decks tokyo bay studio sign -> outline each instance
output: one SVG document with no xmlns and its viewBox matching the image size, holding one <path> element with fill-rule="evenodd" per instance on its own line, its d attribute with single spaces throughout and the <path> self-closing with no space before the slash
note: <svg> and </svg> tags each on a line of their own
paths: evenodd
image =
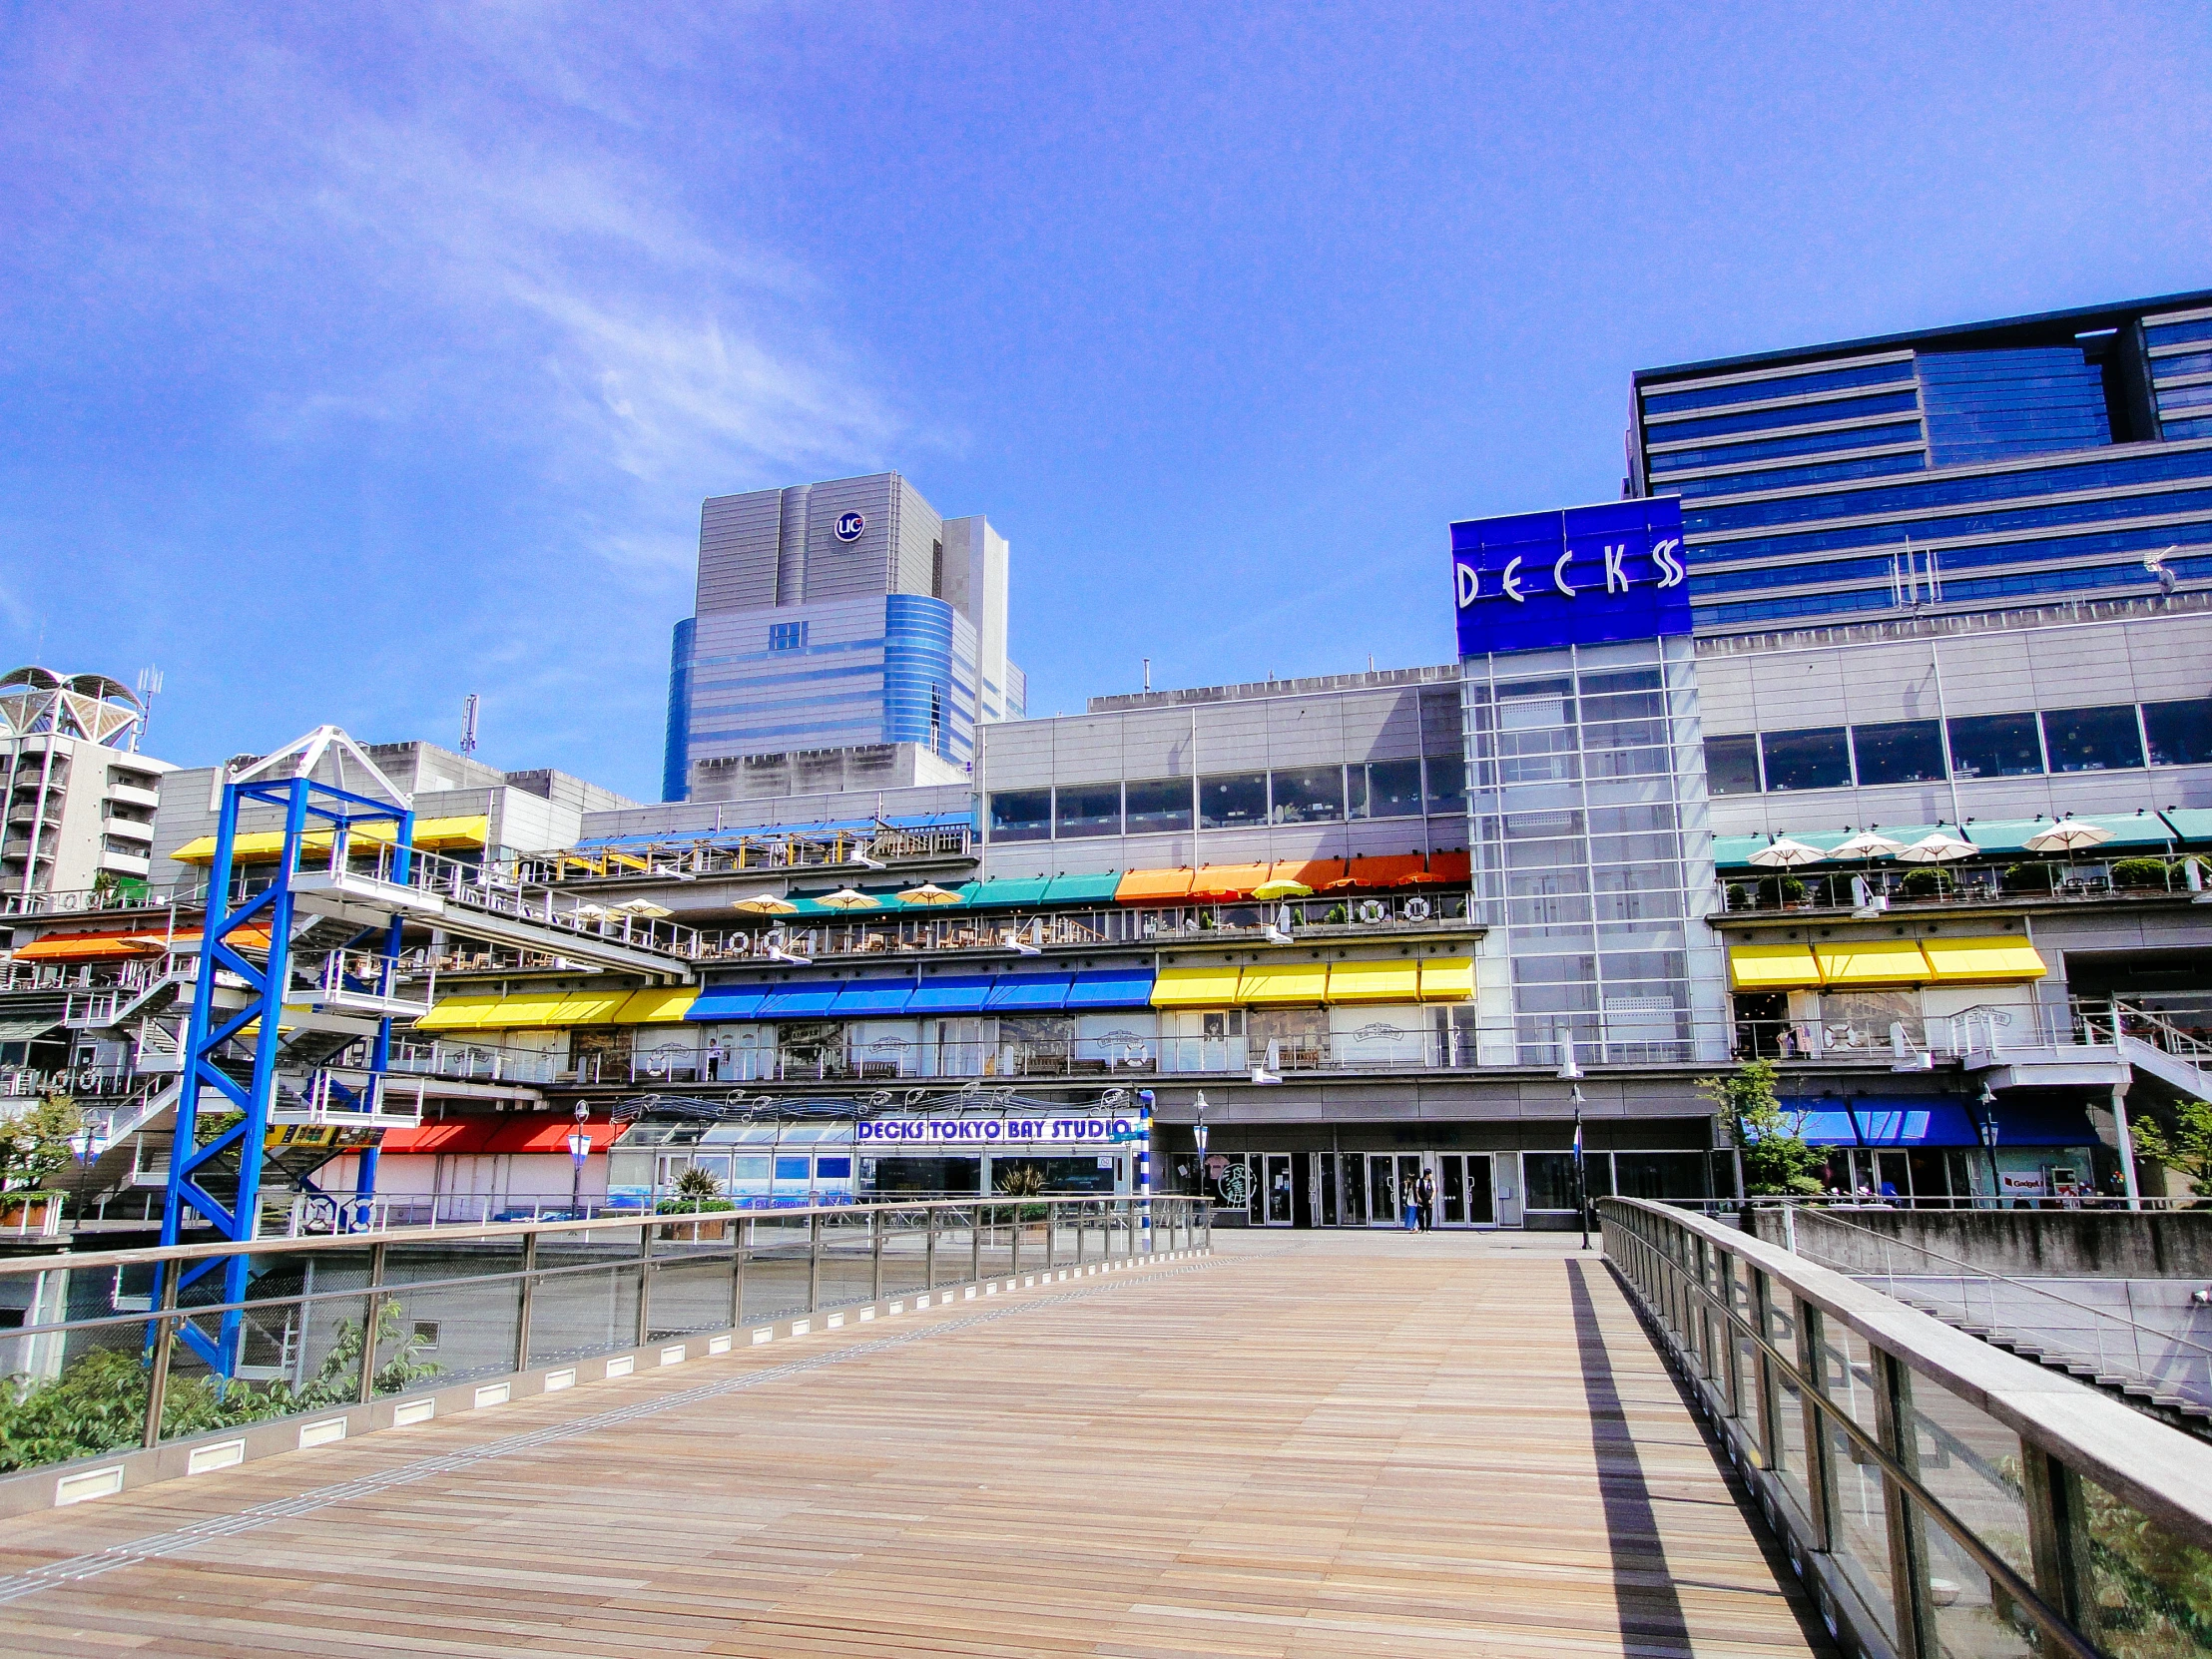
<svg viewBox="0 0 2212 1659">
<path fill-rule="evenodd" d="M 1450 528 L 1459 653 L 1462 657 L 1689 633 L 1691 618 L 1683 556 L 1680 498 L 1670 496 L 1455 523 Z"/>
<path fill-rule="evenodd" d="M 1143 1142 L 1146 1135 L 1142 1118 L 1131 1116 L 1002 1117 L 967 1117 L 859 1120 L 854 1127 L 856 1144 L 914 1144 L 980 1146 L 996 1144 L 1096 1146 Z"/>
</svg>

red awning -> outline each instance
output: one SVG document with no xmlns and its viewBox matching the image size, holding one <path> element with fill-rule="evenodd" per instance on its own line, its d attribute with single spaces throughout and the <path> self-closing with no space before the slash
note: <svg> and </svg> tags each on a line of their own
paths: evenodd
<svg viewBox="0 0 2212 1659">
<path fill-rule="evenodd" d="M 520 1120 L 511 1120 L 497 1127 L 487 1150 L 496 1153 L 568 1153 L 568 1135 L 577 1126 L 573 1119 L 547 1113 Z M 620 1127 L 603 1119 L 581 1125 L 591 1137 L 591 1150 L 595 1153 L 607 1151 L 617 1137 Z"/>
<path fill-rule="evenodd" d="M 1442 850 L 1431 853 L 1428 872 L 1446 883 L 1464 883 L 1471 878 L 1470 854 L 1466 849 L 1448 851 Z"/>
<path fill-rule="evenodd" d="M 568 1153 L 567 1136 L 576 1125 L 573 1118 L 554 1112 L 515 1117 L 505 1115 L 454 1119 L 386 1132 L 380 1151 L 385 1154 L 424 1156 L 533 1153 Z M 607 1120 L 593 1120 L 582 1125 L 591 1138 L 593 1152 L 606 1152 L 620 1133 L 620 1127 Z"/>
</svg>

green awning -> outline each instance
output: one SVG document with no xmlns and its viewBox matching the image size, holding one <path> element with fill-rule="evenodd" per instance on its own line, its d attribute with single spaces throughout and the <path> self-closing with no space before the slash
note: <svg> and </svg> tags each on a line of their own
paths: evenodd
<svg viewBox="0 0 2212 1659">
<path fill-rule="evenodd" d="M 2111 832 L 2112 839 L 2082 851 L 2093 858 L 2121 850 L 2163 850 L 2174 838 L 2174 832 L 2161 816 L 2146 812 L 2139 814 L 2107 816 L 2075 815 L 2072 822 L 2091 825 Z M 2050 818 L 2015 821 L 1974 821 L 1965 826 L 1965 837 L 1987 854 L 2026 853 L 2025 841 L 2053 826 Z"/>
<path fill-rule="evenodd" d="M 976 907 L 1029 907 L 1041 903 L 1052 878 L 989 878 L 974 884 L 972 890 L 964 889 L 969 905 Z"/>
<path fill-rule="evenodd" d="M 1043 896 L 1046 903 L 1109 903 L 1113 901 L 1121 879 L 1119 870 L 1097 874 L 1057 875 L 1050 880 Z"/>
<path fill-rule="evenodd" d="M 2171 808 L 2161 814 L 2178 836 L 2194 846 L 2212 842 L 2212 810 Z"/>
</svg>

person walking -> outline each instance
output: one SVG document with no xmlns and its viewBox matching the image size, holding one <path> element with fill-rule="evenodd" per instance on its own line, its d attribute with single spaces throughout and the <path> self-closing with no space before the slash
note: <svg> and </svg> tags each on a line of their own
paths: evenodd
<svg viewBox="0 0 2212 1659">
<path fill-rule="evenodd" d="M 1415 1188 L 1420 1231 L 1432 1231 L 1434 1226 L 1435 1181 L 1432 1171 L 1423 1170 Z"/>
</svg>

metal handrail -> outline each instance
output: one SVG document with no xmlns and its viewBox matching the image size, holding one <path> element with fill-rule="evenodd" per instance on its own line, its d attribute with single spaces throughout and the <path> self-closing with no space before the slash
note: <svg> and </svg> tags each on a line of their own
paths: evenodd
<svg viewBox="0 0 2212 1659">
<path fill-rule="evenodd" d="M 1885 1506 L 1893 1571 L 1895 1650 L 1903 1659 L 1934 1659 L 1939 1651 L 1926 1546 L 1911 1534 L 1916 1513 L 1941 1529 L 2034 1629 L 2044 1649 L 2092 1659 L 2100 1650 L 2081 1626 L 2085 1598 L 2070 1543 L 2081 1508 L 2077 1482 L 2088 1477 L 2200 1550 L 2212 1545 L 2212 1446 L 2146 1419 L 2116 1400 L 1986 1345 L 1831 1270 L 1701 1217 L 1646 1200 L 1607 1198 L 1598 1203 L 1606 1250 L 1747 1473 L 1830 1605 L 1858 1607 L 1853 1632 L 1870 1653 L 1891 1647 L 1857 1586 L 1836 1559 L 1831 1429 L 1882 1472 L 1892 1494 Z M 1915 1374 L 2019 1434 L 2024 1458 L 2022 1489 L 2035 1573 L 2032 1584 L 1920 1480 L 1910 1461 L 1910 1429 L 1899 1426 Z M 1877 1359 L 1878 1421 L 1872 1432 L 1828 1392 L 1820 1356 L 1822 1324 L 1830 1318 L 1858 1335 Z M 1778 1477 L 1772 1451 L 1787 1390 L 1795 1390 L 1803 1410 L 1804 1502 Z M 1798 1352 L 1786 1354 L 1769 1335 L 1776 1286 L 1795 1298 Z M 1758 1361 L 1747 1379 L 1733 1356 L 1748 1344 Z M 1727 1352 L 1725 1375 L 1707 1362 L 1716 1347 Z"/>
</svg>

